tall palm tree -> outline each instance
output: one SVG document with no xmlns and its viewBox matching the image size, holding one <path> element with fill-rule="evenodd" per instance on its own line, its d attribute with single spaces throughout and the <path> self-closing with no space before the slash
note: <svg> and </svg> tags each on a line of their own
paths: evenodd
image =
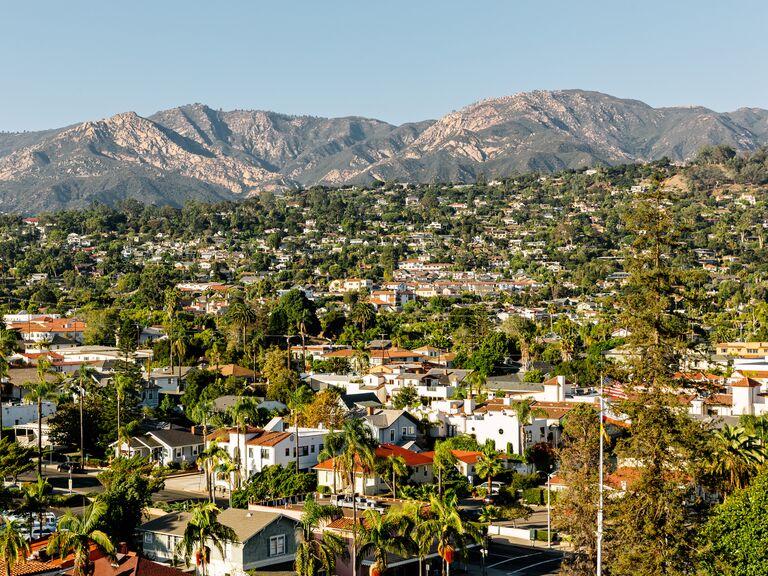
<svg viewBox="0 0 768 576">
<path fill-rule="evenodd" d="M 178 326 L 172 334 L 170 346 L 175 353 L 178 360 L 178 386 L 181 390 L 182 370 L 182 364 L 187 352 L 187 347 L 188 335 L 186 329 L 182 326 Z"/>
<path fill-rule="evenodd" d="M 499 459 L 499 451 L 496 451 L 494 440 L 488 440 L 483 447 L 475 467 L 475 473 L 481 478 L 487 478 L 488 485 L 487 492 L 490 495 L 492 491 L 492 478 L 502 473 L 505 468 Z"/>
<path fill-rule="evenodd" d="M 74 557 L 74 565 L 73 576 L 88 576 L 93 573 L 93 563 L 90 557 L 90 549 L 93 544 L 109 558 L 115 558 L 115 547 L 104 532 L 96 528 L 99 524 L 107 510 L 107 504 L 100 500 L 96 500 L 84 509 L 82 516 L 77 516 L 68 511 L 60 520 L 57 529 L 50 537 L 47 550 L 49 554 L 54 554 L 57 550 L 62 559 L 72 553 Z"/>
<path fill-rule="evenodd" d="M 402 456 L 396 455 L 391 455 L 376 459 L 376 469 L 383 479 L 391 479 L 391 482 L 384 481 L 389 484 L 392 492 L 392 498 L 397 499 L 397 482 L 398 478 L 404 478 L 408 476 L 408 469 L 406 461 Z"/>
<path fill-rule="evenodd" d="M 374 469 L 375 461 L 375 442 L 372 431 L 362 418 L 352 418 L 344 422 L 342 429 L 344 440 L 344 448 L 341 459 L 342 469 L 348 482 L 356 493 L 356 468 L 360 466 L 362 473 L 362 492 L 365 496 L 366 472 Z"/>
<path fill-rule="evenodd" d="M 458 499 L 454 491 L 447 491 L 443 498 L 439 498 L 434 495 L 430 497 L 429 528 L 435 535 L 439 554 L 443 560 L 443 575 L 449 576 L 451 563 L 456 552 L 466 553 L 468 541 L 474 541 L 479 544 L 482 540 L 481 534 L 476 526 L 462 517 L 458 508 Z"/>
<path fill-rule="evenodd" d="M 124 438 L 125 432 L 122 428 L 121 415 L 121 408 L 127 393 L 132 383 L 129 376 L 119 371 L 115 376 L 114 380 L 117 404 L 117 433 L 118 449 L 121 449 L 120 443 Z"/>
<path fill-rule="evenodd" d="M 36 482 L 25 485 L 23 491 L 23 497 L 22 504 L 17 510 L 28 515 L 30 520 L 30 536 L 32 536 L 32 518 L 36 514 L 38 519 L 38 523 L 42 532 L 42 521 L 43 513 L 47 511 L 52 502 L 52 487 L 47 480 L 38 474 Z"/>
<path fill-rule="evenodd" d="M 206 489 L 207 487 L 210 502 L 214 502 L 214 483 L 212 477 L 213 471 L 221 464 L 230 461 L 229 453 L 223 447 L 219 446 L 218 441 L 214 439 L 204 451 L 199 454 L 198 461 L 202 464 L 206 480 Z"/>
<path fill-rule="evenodd" d="M 80 465 L 85 466 L 84 451 L 84 398 L 97 372 L 91 368 L 87 362 L 82 362 L 78 370 L 78 380 L 77 393 L 79 400 L 80 434 Z"/>
<path fill-rule="evenodd" d="M 313 393 L 311 389 L 306 384 L 302 384 L 293 391 L 289 396 L 287 405 L 293 417 L 295 445 L 295 466 L 297 474 L 300 470 L 299 429 L 298 420 L 300 412 L 312 401 Z"/>
<path fill-rule="evenodd" d="M 408 516 L 410 523 L 410 535 L 415 545 L 416 552 L 419 558 L 419 576 L 422 576 L 424 560 L 432 551 L 436 536 L 432 529 L 432 524 L 429 520 L 429 516 L 425 511 L 425 507 L 423 503 L 418 501 L 408 501 L 403 508 L 403 514 Z"/>
<path fill-rule="evenodd" d="M 438 495 L 442 497 L 444 484 L 443 480 L 446 473 L 456 466 L 457 460 L 448 443 L 443 441 L 439 441 L 435 443 L 434 458 L 434 463 L 433 468 L 436 469 L 438 476 Z"/>
<path fill-rule="evenodd" d="M 9 365 L 4 355 L 0 354 L 0 441 L 3 437 L 3 412 L 2 405 L 3 395 L 5 387 L 5 381 L 8 377 L 9 373 Z"/>
<path fill-rule="evenodd" d="M 5 384 L 4 380 L 8 378 L 9 365 L 6 357 L 19 349 L 19 336 L 17 332 L 9 330 L 3 327 L 0 331 L 0 441 L 3 437 L 2 403 L 2 399 L 5 388 Z"/>
<path fill-rule="evenodd" d="M 226 316 L 228 322 L 237 329 L 241 346 L 245 346 L 247 330 L 257 319 L 256 313 L 252 307 L 244 301 L 238 299 L 230 305 L 227 311 Z"/>
<path fill-rule="evenodd" d="M 24 385 L 29 391 L 25 399 L 31 403 L 37 403 L 38 427 L 37 441 L 38 445 L 38 454 L 37 471 L 38 475 L 42 475 L 42 403 L 47 400 L 52 400 L 56 398 L 56 388 L 55 384 L 47 380 L 46 376 L 53 373 L 51 367 L 51 363 L 46 358 L 40 357 L 37 364 L 37 382 L 25 382 Z"/>
<path fill-rule="evenodd" d="M 297 546 L 294 567 L 298 576 L 315 576 L 318 563 L 328 574 L 335 573 L 336 555 L 344 558 L 348 556 L 346 544 L 343 538 L 330 531 L 323 531 L 319 538 L 315 538 L 315 531 L 321 528 L 321 524 L 343 516 L 340 510 L 337 506 L 326 506 L 320 505 L 310 496 L 305 501 L 300 519 L 296 531 Z"/>
<path fill-rule="evenodd" d="M 521 454 L 525 453 L 525 427 L 532 423 L 533 418 L 540 417 L 546 417 L 546 412 L 539 408 L 534 407 L 532 399 L 526 399 L 513 402 L 511 406 L 517 417 L 519 430 L 519 445 Z"/>
<path fill-rule="evenodd" d="M 398 512 L 389 511 L 385 514 L 372 510 L 367 510 L 363 513 L 364 522 L 354 528 L 359 534 L 359 549 L 357 555 L 358 566 L 367 556 L 373 556 L 374 566 L 380 573 L 384 573 L 388 567 L 387 554 L 395 554 L 401 556 L 406 556 L 417 551 L 417 547 L 410 535 L 412 525 L 408 516 Z"/>
<path fill-rule="evenodd" d="M 747 434 L 743 427 L 725 425 L 722 429 L 714 433 L 711 439 L 710 453 L 707 464 L 707 470 L 713 479 L 716 486 L 726 497 L 734 491 L 745 487 L 757 472 L 765 458 L 767 452 L 755 437 Z"/>
<path fill-rule="evenodd" d="M 166 335 L 169 341 L 169 355 L 170 373 L 173 374 L 173 350 L 171 344 L 171 334 L 173 333 L 174 321 L 181 296 L 180 292 L 176 288 L 165 290 L 165 308 L 168 318 L 168 327 L 166 330 Z"/>
<path fill-rule="evenodd" d="M 333 472 L 333 493 L 337 494 L 338 457 L 343 453 L 345 440 L 343 433 L 332 431 L 327 434 L 324 440 L 324 446 L 318 455 L 318 460 L 322 462 L 331 459 Z"/>
<path fill-rule="evenodd" d="M 365 333 L 366 327 L 368 327 L 374 323 L 376 318 L 376 311 L 374 307 L 370 302 L 358 301 L 352 308 L 350 311 L 350 320 L 355 324 L 359 325 L 362 333 Z"/>
<path fill-rule="evenodd" d="M 246 441 L 246 437 L 247 423 L 258 419 L 258 412 L 257 405 L 253 398 L 247 397 L 240 397 L 234 405 L 229 408 L 229 413 L 237 428 L 238 432 L 242 437 L 242 453 L 238 446 L 237 453 L 237 462 L 238 466 L 242 466 L 242 472 L 241 476 L 247 481 L 249 476 L 248 471 L 248 461 Z"/>
<path fill-rule="evenodd" d="M 0 531 L 0 558 L 3 562 L 5 576 L 11 576 L 14 569 L 19 563 L 24 564 L 31 548 L 19 530 L 20 523 L 7 517 L 0 517 L 3 527 Z"/>
<path fill-rule="evenodd" d="M 213 503 L 209 502 L 195 504 L 191 509 L 191 517 L 180 541 L 177 546 L 177 550 L 182 554 L 187 564 L 193 555 L 202 575 L 206 575 L 207 566 L 210 562 L 210 543 L 224 556 L 224 547 L 226 543 L 238 543 L 237 536 L 233 529 L 218 522 L 217 517 L 220 511 Z"/>
</svg>

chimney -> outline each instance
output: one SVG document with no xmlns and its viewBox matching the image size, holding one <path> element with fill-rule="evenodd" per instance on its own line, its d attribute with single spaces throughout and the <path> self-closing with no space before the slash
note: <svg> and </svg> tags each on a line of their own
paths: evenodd
<svg viewBox="0 0 768 576">
<path fill-rule="evenodd" d="M 367 414 L 370 416 L 374 415 L 375 408 L 372 406 L 368 406 L 367 409 Z"/>
<path fill-rule="evenodd" d="M 193 425 L 191 427 L 191 432 L 192 434 L 196 434 L 196 427 L 197 426 Z"/>
<path fill-rule="evenodd" d="M 470 398 L 469 398 L 465 400 L 464 401 L 463 405 L 464 413 L 467 415 L 471 415 L 473 412 L 475 407 L 475 403 L 474 399 Z"/>
</svg>

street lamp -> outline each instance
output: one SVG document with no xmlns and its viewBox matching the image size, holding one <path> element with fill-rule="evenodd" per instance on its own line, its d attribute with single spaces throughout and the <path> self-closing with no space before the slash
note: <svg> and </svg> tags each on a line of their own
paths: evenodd
<svg viewBox="0 0 768 576">
<path fill-rule="evenodd" d="M 430 570 L 431 566 L 429 562 L 427 562 L 425 566 L 426 570 L 426 572 L 427 576 L 430 576 L 431 574 Z"/>
<path fill-rule="evenodd" d="M 486 557 L 488 553 L 488 549 L 484 547 L 480 549 L 480 551 L 482 559 L 482 572 L 483 576 L 486 576 L 487 572 L 486 571 Z"/>
</svg>

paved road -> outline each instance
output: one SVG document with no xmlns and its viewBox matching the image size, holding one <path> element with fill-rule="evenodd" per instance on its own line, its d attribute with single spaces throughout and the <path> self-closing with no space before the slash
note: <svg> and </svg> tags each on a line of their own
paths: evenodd
<svg viewBox="0 0 768 576">
<path fill-rule="evenodd" d="M 560 550 L 549 550 L 545 548 L 535 548 L 519 545 L 515 545 L 496 540 L 489 545 L 489 552 L 485 562 L 487 576 L 554 576 L 558 574 L 563 555 Z M 483 572 L 482 567 L 482 559 L 478 548 L 470 550 L 469 561 L 466 571 L 460 568 L 452 570 L 452 575 L 464 574 L 481 576 Z"/>
<path fill-rule="evenodd" d="M 166 488 L 153 495 L 153 501 L 158 502 L 162 501 L 167 502 L 200 499 L 206 498 L 203 484 L 202 491 L 198 492 L 198 487 L 200 483 L 200 475 L 173 477 L 166 479 Z M 101 493 L 104 489 L 96 477 L 96 471 L 88 470 L 86 474 L 71 474 L 73 492 L 81 494 Z M 43 475 L 58 493 L 67 492 L 69 488 L 69 473 L 55 471 L 55 465 Z M 19 476 L 20 482 L 32 482 L 36 480 L 36 471 Z"/>
</svg>

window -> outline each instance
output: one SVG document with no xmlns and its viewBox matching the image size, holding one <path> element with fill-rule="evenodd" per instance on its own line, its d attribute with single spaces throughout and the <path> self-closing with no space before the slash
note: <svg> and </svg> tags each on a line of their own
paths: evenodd
<svg viewBox="0 0 768 576">
<path fill-rule="evenodd" d="M 269 556 L 271 557 L 285 555 L 285 535 L 279 535 L 270 537 L 269 544 Z"/>
<path fill-rule="evenodd" d="M 264 459 L 268 459 L 269 457 L 269 450 L 266 448 L 261 448 L 260 453 L 261 458 Z"/>
<path fill-rule="evenodd" d="M 324 446 L 321 442 L 318 446 L 318 452 L 322 452 L 324 447 Z"/>
<path fill-rule="evenodd" d="M 310 447 L 310 451 L 311 453 L 315 453 L 315 446 L 313 443 Z"/>
<path fill-rule="evenodd" d="M 285 448 L 285 455 L 287 458 L 290 454 L 290 450 L 289 448 Z"/>
<path fill-rule="evenodd" d="M 498 433 L 500 433 L 498 434 L 502 436 L 504 435 L 504 431 L 503 429 L 499 429 Z"/>
<path fill-rule="evenodd" d="M 253 448 L 250 448 L 249 446 L 248 453 L 249 458 L 253 458 L 254 457 L 254 453 Z"/>
<path fill-rule="evenodd" d="M 390 431 L 390 441 L 394 441 L 395 439 L 395 431 L 396 430 L 392 429 Z"/>
<path fill-rule="evenodd" d="M 408 432 L 408 428 L 404 426 L 403 426 L 401 430 L 401 434 L 402 436 L 406 436 Z"/>
<path fill-rule="evenodd" d="M 150 532 L 145 532 L 144 535 L 144 543 L 147 544 L 151 544 L 153 541 L 153 534 Z"/>
<path fill-rule="evenodd" d="M 300 456 L 307 456 L 309 453 L 309 447 L 307 446 L 301 446 L 300 449 Z"/>
</svg>

